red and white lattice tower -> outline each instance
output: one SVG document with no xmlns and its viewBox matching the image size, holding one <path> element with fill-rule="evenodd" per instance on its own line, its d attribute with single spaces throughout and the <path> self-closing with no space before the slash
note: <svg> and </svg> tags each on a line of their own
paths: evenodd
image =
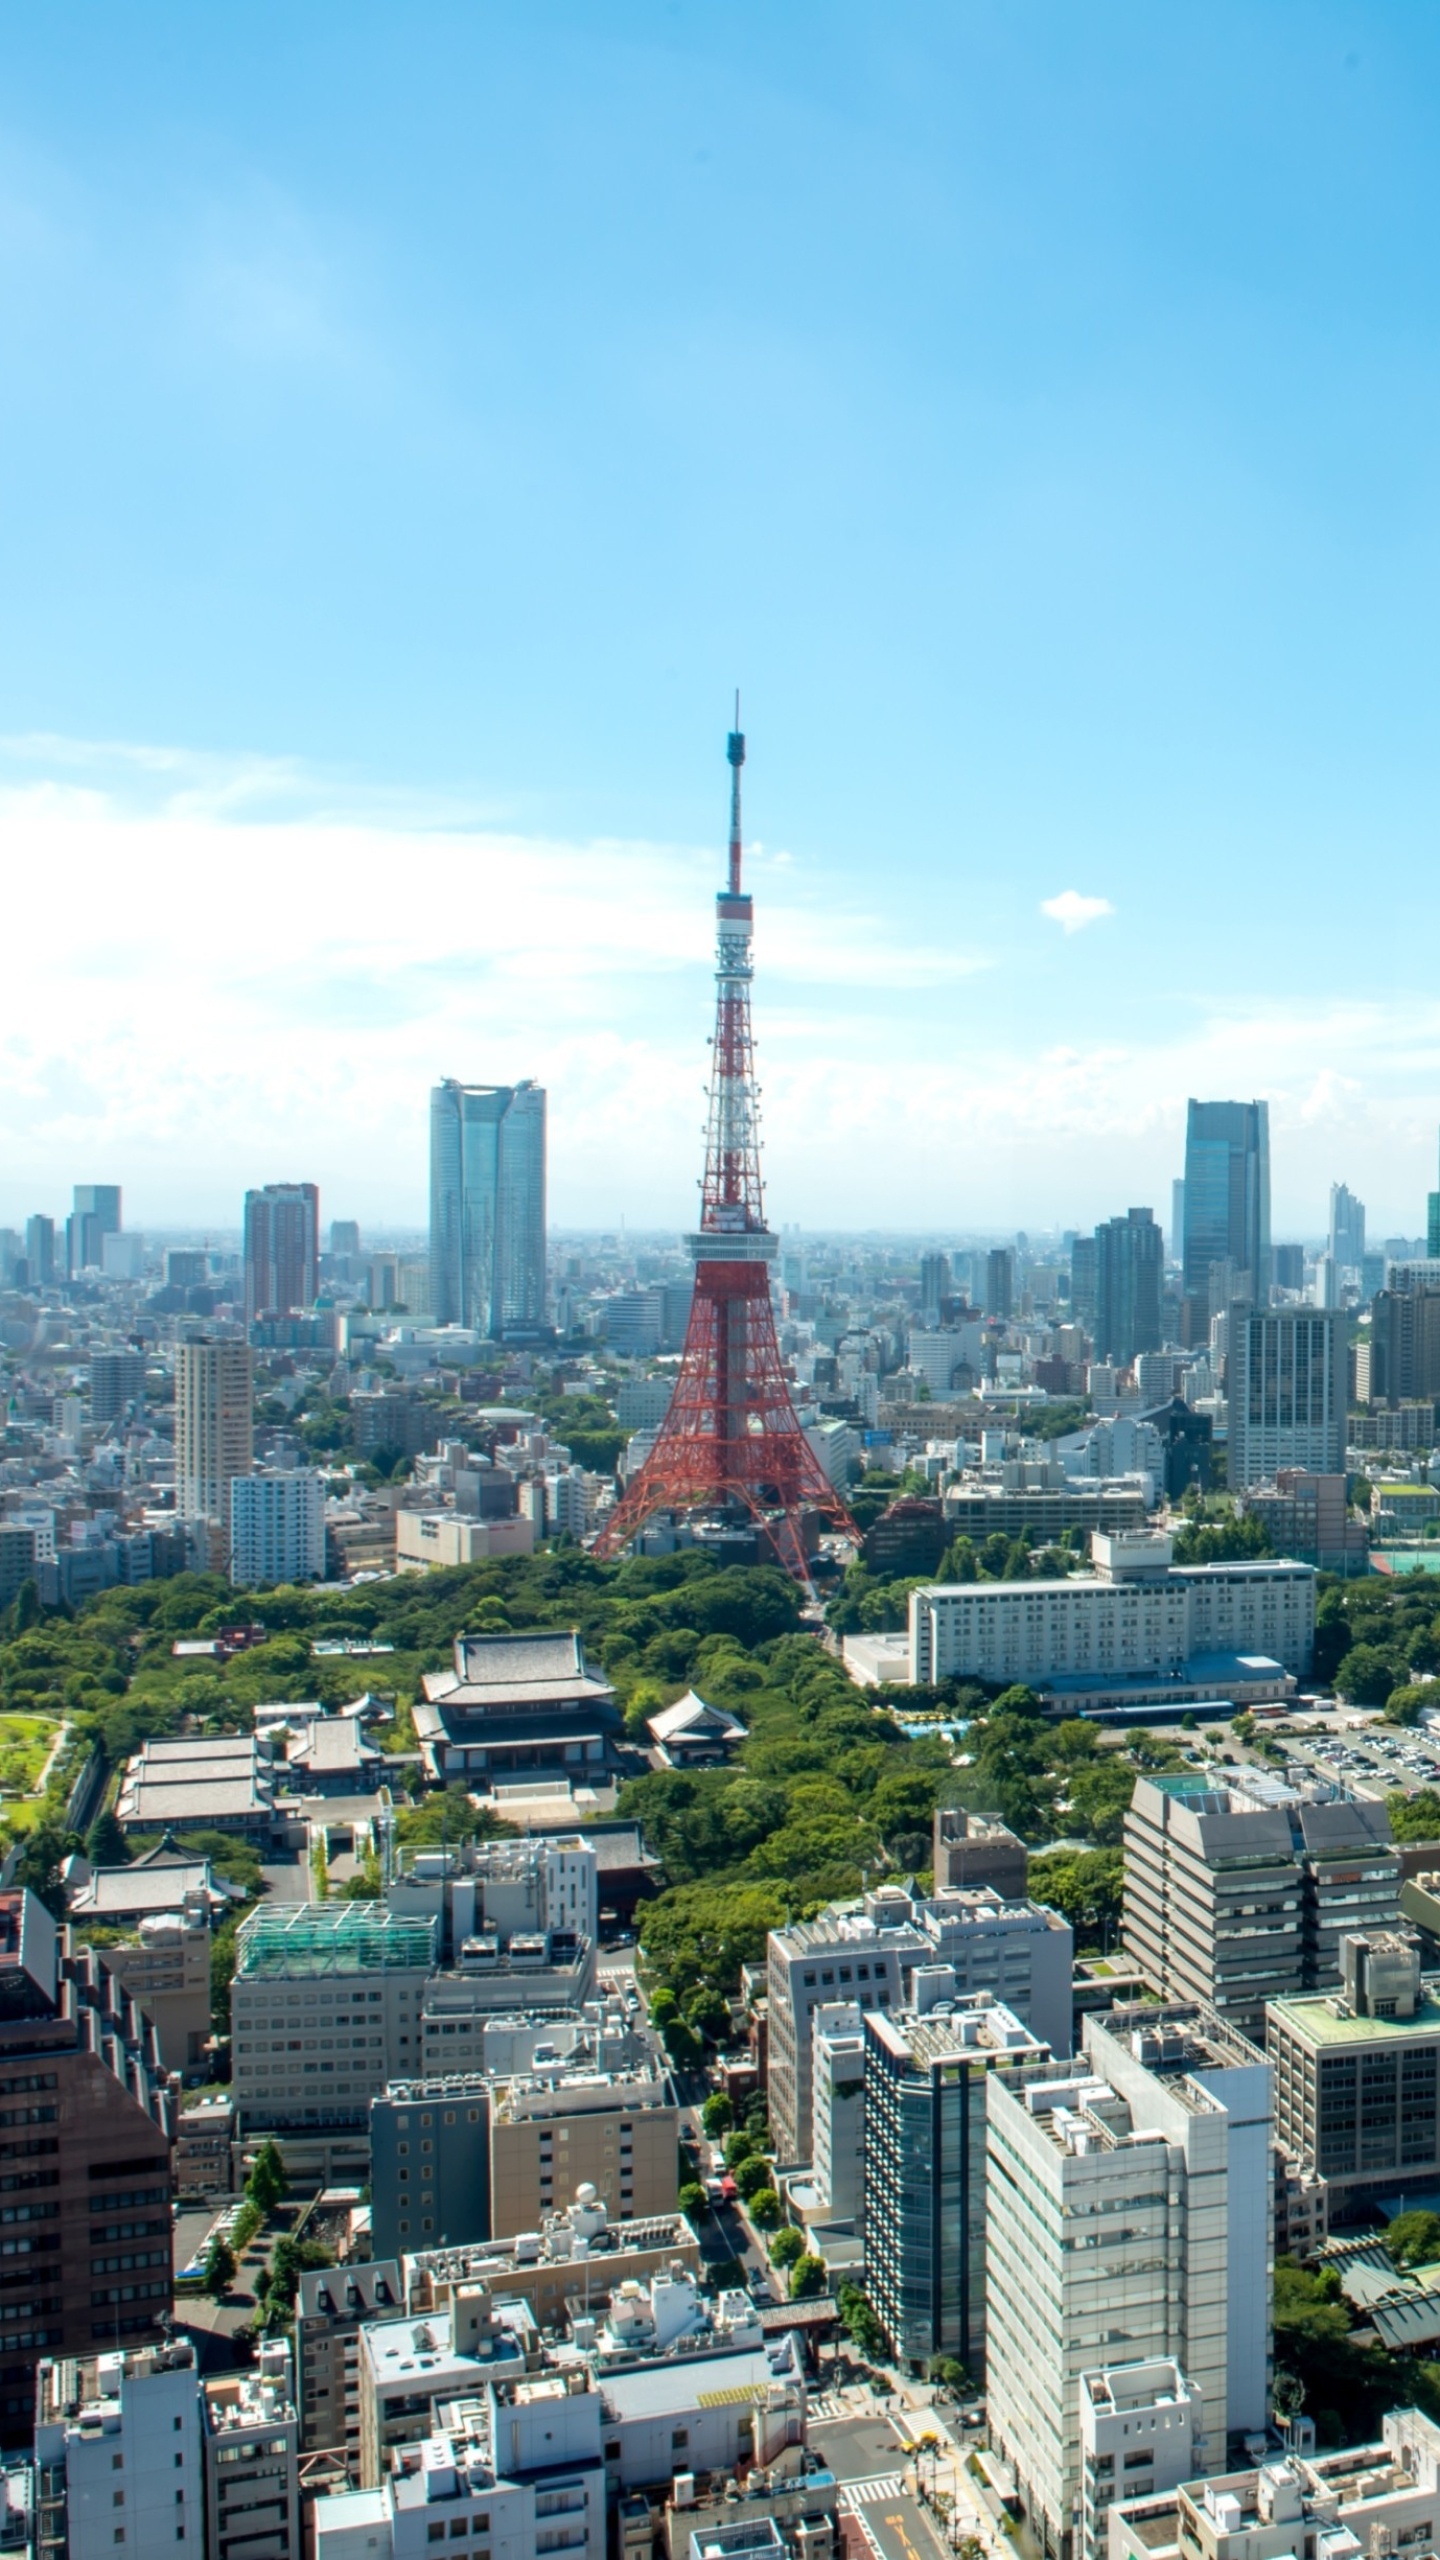
<svg viewBox="0 0 1440 2560">
<path fill-rule="evenodd" d="M 692 1308 L 676 1389 L 653 1448 L 597 1540 L 597 1554 L 614 1555 L 661 1509 L 701 1509 L 750 1515 L 778 1560 L 801 1579 L 809 1579 L 801 1519 L 809 1511 L 853 1535 L 853 1523 L 800 1425 L 781 1361 L 768 1279 L 779 1245 L 764 1221 L 750 1009 L 753 903 L 742 887 L 740 774 L 746 744 L 738 729 L 729 735 L 727 753 L 732 772 L 728 883 L 717 897 L 717 1004 L 700 1230 L 686 1240 L 697 1268 Z"/>
</svg>

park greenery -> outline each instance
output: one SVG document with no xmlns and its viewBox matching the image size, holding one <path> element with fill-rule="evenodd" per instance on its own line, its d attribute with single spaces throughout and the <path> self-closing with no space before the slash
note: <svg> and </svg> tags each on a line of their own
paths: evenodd
<svg viewBox="0 0 1440 2560">
<path fill-rule="evenodd" d="M 1321 2446 L 1325 2449 L 1375 2438 L 1386 2410 L 1411 2404 L 1440 2419 L 1440 2363 L 1421 2356 L 1386 2351 L 1346 2301 L 1335 2268 L 1306 2266 L 1282 2255 L 1275 2264 L 1274 2337 L 1278 2400 L 1286 2395 L 1314 2421 Z M 1407 2215 L 1401 2220 L 1434 2222 L 1434 2215 Z"/>
</svg>

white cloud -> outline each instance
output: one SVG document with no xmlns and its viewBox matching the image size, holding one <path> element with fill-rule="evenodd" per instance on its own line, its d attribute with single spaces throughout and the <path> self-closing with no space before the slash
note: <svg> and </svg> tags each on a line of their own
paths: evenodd
<svg viewBox="0 0 1440 2560">
<path fill-rule="evenodd" d="M 1112 915 L 1115 909 L 1109 900 L 1097 897 L 1088 897 L 1072 889 L 1068 889 L 1054 897 L 1041 902 L 1041 912 L 1062 927 L 1067 936 L 1083 929 L 1101 918 Z"/>
<path fill-rule="evenodd" d="M 72 1181 L 120 1179 L 133 1225 L 235 1224 L 248 1182 L 303 1177 L 320 1181 L 324 1213 L 419 1225 L 426 1210 L 427 1088 L 445 1073 L 498 1081 L 533 1073 L 550 1092 L 551 1211 L 556 1224 L 683 1226 L 692 1214 L 702 1149 L 716 849 L 533 837 L 454 808 L 344 790 L 290 765 L 36 740 L 11 743 L 0 803 L 6 882 L 0 1045 L 0 1223 L 64 1207 Z M 1433 1159 L 1440 1001 L 1258 1003 L 1209 1017 L 1175 1000 L 1089 1026 L 1014 1006 L 1011 954 L 954 946 L 941 922 L 841 903 L 822 867 L 749 851 L 757 908 L 756 1018 L 771 1216 L 848 1229 L 1079 1225 L 1147 1200 L 1163 1217 L 1181 1160 L 1187 1094 L 1269 1096 L 1277 1234 L 1318 1232 L 1331 1179 L 1346 1178 L 1365 1196 L 1377 1232 L 1418 1232 Z"/>
</svg>

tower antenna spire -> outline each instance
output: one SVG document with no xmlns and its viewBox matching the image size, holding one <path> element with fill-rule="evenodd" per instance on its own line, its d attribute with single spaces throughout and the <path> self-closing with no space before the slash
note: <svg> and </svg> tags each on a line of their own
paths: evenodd
<svg viewBox="0 0 1440 2560">
<path fill-rule="evenodd" d="M 727 740 L 727 757 L 732 770 L 729 848 L 729 896 L 737 899 L 742 893 L 742 851 L 740 771 L 745 759 L 745 738 L 740 729 L 740 697 L 738 687 L 735 694 L 735 724 Z"/>
</svg>

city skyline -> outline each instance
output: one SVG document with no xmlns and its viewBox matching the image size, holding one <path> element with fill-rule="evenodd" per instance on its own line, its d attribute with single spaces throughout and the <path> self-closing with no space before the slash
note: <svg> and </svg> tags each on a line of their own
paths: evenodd
<svg viewBox="0 0 1440 2560">
<path fill-rule="evenodd" d="M 137 1222 L 216 1217 L 275 1164 L 297 1163 L 359 1215 L 424 1222 L 424 1096 L 439 1076 L 537 1079 L 551 1096 L 556 1219 L 686 1226 L 694 1199 L 715 738 L 738 680 L 751 738 L 767 1151 L 777 1214 L 811 1223 L 1085 1224 L 1167 1198 L 1191 1093 L 1270 1100 L 1277 1230 L 1314 1226 L 1333 1180 L 1359 1185 L 1379 1230 L 1419 1230 L 1434 1174 L 1440 1019 L 1421 961 L 1437 776 L 1430 716 L 1435 285 L 1427 261 L 1440 29 L 1363 10 L 1118 12 L 1080 28 L 980 10 L 666 16 L 625 0 L 604 19 L 562 4 L 542 30 L 514 6 L 349 31 L 339 75 L 327 25 L 264 8 L 248 34 L 155 6 L 148 45 L 92 30 L 80 67 L 48 20 L 17 27 L 8 65 L 0 302 L 9 314 L 12 615 L 0 622 L 12 970 L 0 1054 L 0 1216 L 11 1221 L 95 1169 L 126 1183 Z M 1350 913 L 1378 866 L 1414 879 L 1412 929 L 1375 983 Z M 483 95 L 489 146 L 459 147 Z"/>
</svg>

